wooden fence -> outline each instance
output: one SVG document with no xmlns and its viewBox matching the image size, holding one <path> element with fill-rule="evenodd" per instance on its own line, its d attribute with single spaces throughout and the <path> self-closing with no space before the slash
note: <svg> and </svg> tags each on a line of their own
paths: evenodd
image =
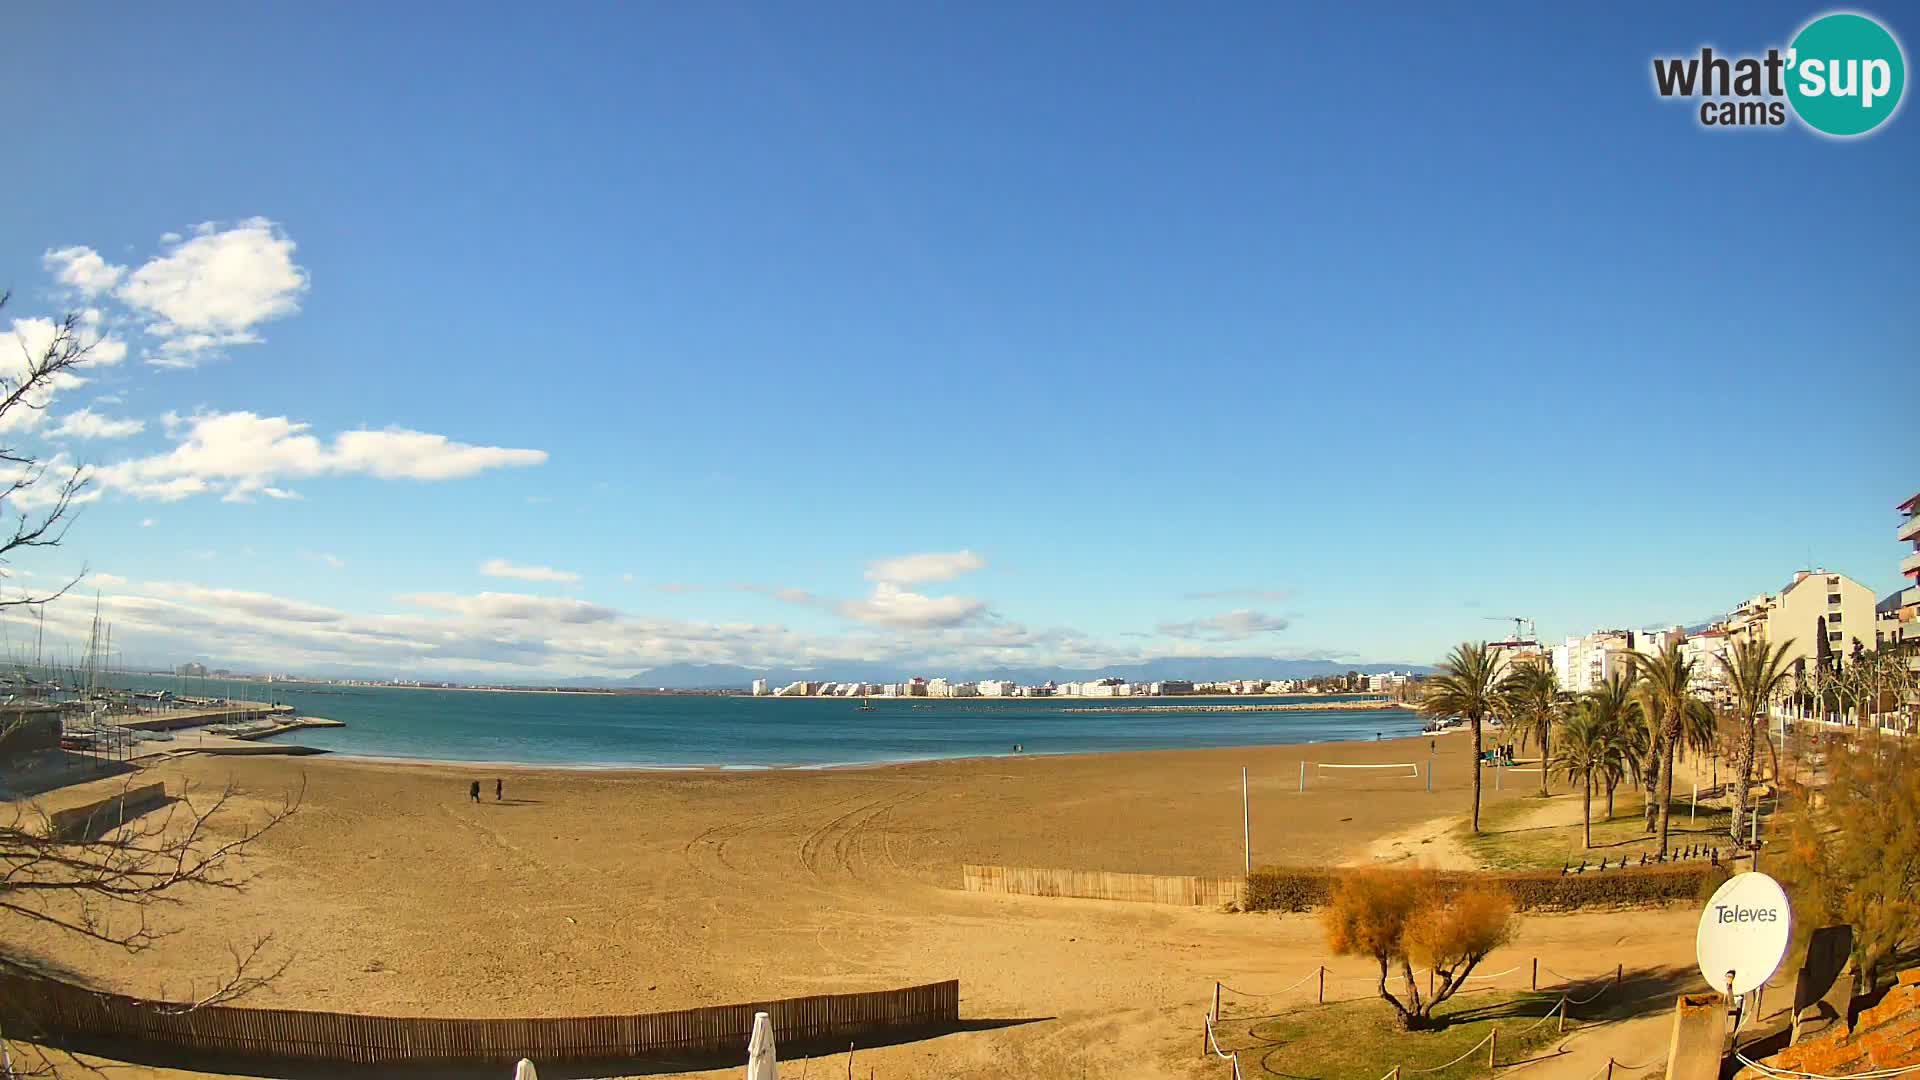
<svg viewBox="0 0 1920 1080">
<path fill-rule="evenodd" d="M 117 792 L 111 796 L 89 803 L 54 812 L 49 816 L 53 836 L 65 840 L 93 839 L 150 810 L 165 804 L 167 800 L 163 783 L 154 783 Z"/>
<path fill-rule="evenodd" d="M 813 996 L 649 1014 L 562 1018 L 465 1019 L 380 1016 L 220 1006 L 188 1010 L 179 1005 L 95 992 L 56 980 L 0 972 L 0 1013 L 11 1036 L 29 1035 L 53 1041 L 98 1040 L 127 1041 L 190 1051 L 208 1058 L 270 1058 L 364 1065 L 510 1063 L 525 1056 L 536 1061 L 685 1061 L 719 1058 L 744 1061 L 756 1011 L 770 1012 L 781 1048 L 842 1048 L 855 1039 L 950 1029 L 958 1022 L 958 980 L 885 991 Z"/>
<path fill-rule="evenodd" d="M 1068 897 L 1212 907 L 1243 900 L 1245 885 L 1243 878 L 1160 875 L 964 864 L 962 868 L 964 891 L 1059 897 Z"/>
</svg>

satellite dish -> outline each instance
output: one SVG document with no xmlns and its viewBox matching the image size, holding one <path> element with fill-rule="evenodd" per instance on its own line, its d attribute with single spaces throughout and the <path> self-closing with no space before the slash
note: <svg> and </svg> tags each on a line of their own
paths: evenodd
<svg viewBox="0 0 1920 1080">
<path fill-rule="evenodd" d="M 1757 871 L 1735 875 L 1717 889 L 1703 911 L 1696 937 L 1697 958 L 1702 975 L 1714 990 L 1739 996 L 1752 992 L 1774 975 L 1785 957 L 1791 934 L 1791 910 L 1783 889 L 1774 879 Z"/>
</svg>

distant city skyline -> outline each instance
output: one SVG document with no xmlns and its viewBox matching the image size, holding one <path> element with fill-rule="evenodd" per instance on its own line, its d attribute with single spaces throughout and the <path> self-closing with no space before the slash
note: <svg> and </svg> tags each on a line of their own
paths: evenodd
<svg viewBox="0 0 1920 1080">
<path fill-rule="evenodd" d="M 3 589 L 42 596 L 89 572 L 44 618 L 47 640 L 78 652 L 98 604 L 124 662 L 506 682 L 601 678 L 701 664 L 753 670 L 1092 671 L 1165 660 L 1257 657 L 1383 666 L 1432 665 L 1458 640 L 1501 637 L 1522 616 L 1548 641 L 1601 628 L 1700 624 L 1816 565 L 1887 595 L 1900 584 L 1896 505 L 1920 487 L 1908 434 L 1920 223 L 1909 196 L 1920 137 L 1911 109 L 1868 138 L 1843 143 L 1796 131 L 1708 133 L 1654 94 L 1647 61 L 1699 46 L 1763 49 L 1806 19 L 1804 6 L 1689 10 L 1316 11 L 1108 12 L 1100 6 L 874 13 L 623 9 L 477 19 L 455 42 L 426 10 L 20 11 L 0 86 L 34 127 L 0 214 L 0 360 L 13 372 L 65 311 L 83 312 L 96 362 L 3 434 L 58 466 L 92 465 L 94 483 L 63 548 L 15 554 Z M 15 656 L 43 627 L 15 607 L 0 618 Z M 1795 253 L 1817 217 L 1817 261 Z"/>
</svg>

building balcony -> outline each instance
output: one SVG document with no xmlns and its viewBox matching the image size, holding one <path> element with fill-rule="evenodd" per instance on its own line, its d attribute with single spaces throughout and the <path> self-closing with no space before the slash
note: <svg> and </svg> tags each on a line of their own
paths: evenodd
<svg viewBox="0 0 1920 1080">
<path fill-rule="evenodd" d="M 1915 514 L 1907 518 L 1900 527 L 1897 534 L 1897 539 L 1903 542 L 1913 540 L 1920 536 L 1920 514 Z"/>
<path fill-rule="evenodd" d="M 1904 559 L 1900 564 L 1900 572 L 1906 576 L 1920 575 L 1920 550 L 1916 550 Z"/>
</svg>

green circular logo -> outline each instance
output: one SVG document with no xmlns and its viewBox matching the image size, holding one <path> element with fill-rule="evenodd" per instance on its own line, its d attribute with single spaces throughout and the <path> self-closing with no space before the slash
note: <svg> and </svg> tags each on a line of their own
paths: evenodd
<svg viewBox="0 0 1920 1080">
<path fill-rule="evenodd" d="M 1788 96 L 1797 115 L 1812 128 L 1829 135 L 1843 137 L 1860 135 L 1875 129 L 1897 110 L 1904 87 L 1904 57 L 1897 40 L 1874 19 L 1851 13 L 1835 13 L 1813 20 L 1794 39 L 1789 50 Z"/>
</svg>

